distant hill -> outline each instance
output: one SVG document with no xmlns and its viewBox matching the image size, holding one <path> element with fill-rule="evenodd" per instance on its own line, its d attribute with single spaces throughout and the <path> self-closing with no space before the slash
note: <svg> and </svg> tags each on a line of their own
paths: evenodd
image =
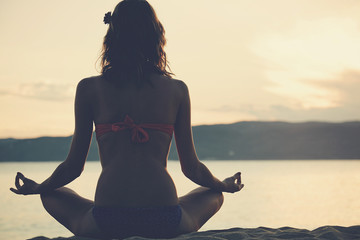
<svg viewBox="0 0 360 240">
<path fill-rule="evenodd" d="M 262 159 L 360 159 L 360 122 L 329 123 L 323 122 L 290 123 L 284 122 L 239 122 L 232 124 L 204 125 L 193 127 L 194 140 L 198 156 L 201 160 L 215 159 L 219 160 Z M 44 137 L 32 139 L 0 139 L 0 162 L 20 161 L 62 161 L 67 155 L 71 141 L 71 136 L 67 137 Z M 99 160 L 96 139 L 93 138 L 88 156 L 88 160 Z M 168 159 L 177 159 L 177 154 L 174 142 L 173 142 Z"/>
</svg>

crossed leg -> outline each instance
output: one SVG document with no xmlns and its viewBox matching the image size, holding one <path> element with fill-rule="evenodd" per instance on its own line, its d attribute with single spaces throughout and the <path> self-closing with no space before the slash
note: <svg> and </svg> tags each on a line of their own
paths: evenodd
<svg viewBox="0 0 360 240">
<path fill-rule="evenodd" d="M 50 215 L 56 219 L 60 223 L 77 236 L 97 238 L 101 238 L 101 234 L 96 224 L 92 214 L 92 209 L 94 205 L 93 201 L 86 199 L 82 197 L 72 190 L 65 187 L 63 187 L 40 195 L 44 207 Z"/>
<path fill-rule="evenodd" d="M 222 206 L 224 200 L 223 193 L 219 192 L 203 187 L 199 187 L 184 196 L 179 198 L 179 203 L 182 209 L 182 217 L 179 228 L 179 234 L 181 234 L 198 231 Z"/>
<path fill-rule="evenodd" d="M 75 235 L 78 236 L 96 238 L 101 238 L 102 236 L 101 232 L 97 226 L 92 214 L 92 209 L 94 205 L 93 201 L 86 199 L 82 197 L 72 190 L 65 187 L 63 187 L 41 195 L 41 199 L 44 207 L 48 213 Z M 223 194 L 204 187 L 199 187 L 184 196 L 179 198 L 179 203 L 182 210 L 182 218 L 179 226 L 178 233 L 179 235 L 199 230 L 221 207 L 223 203 Z"/>
</svg>

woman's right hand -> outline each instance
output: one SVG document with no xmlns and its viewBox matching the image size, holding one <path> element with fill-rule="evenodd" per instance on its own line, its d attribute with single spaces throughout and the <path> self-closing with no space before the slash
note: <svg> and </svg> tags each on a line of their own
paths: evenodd
<svg viewBox="0 0 360 240">
<path fill-rule="evenodd" d="M 223 180 L 222 182 L 224 183 L 225 187 L 224 192 L 228 192 L 232 193 L 240 191 L 244 186 L 245 185 L 241 183 L 241 173 L 239 172 L 234 175 Z"/>
</svg>

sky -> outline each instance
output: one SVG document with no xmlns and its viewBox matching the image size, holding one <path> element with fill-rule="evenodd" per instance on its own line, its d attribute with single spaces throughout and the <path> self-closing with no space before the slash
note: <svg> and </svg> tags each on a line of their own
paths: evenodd
<svg viewBox="0 0 360 240">
<path fill-rule="evenodd" d="M 167 45 L 166 52 L 175 78 L 183 80 L 189 87 L 192 105 L 192 125 L 236 122 L 241 121 L 287 121 L 291 122 L 318 121 L 338 122 L 360 120 L 360 0 L 328 0 L 149 0 L 166 30 Z M 99 74 L 100 69 L 98 60 L 104 35 L 107 29 L 102 20 L 105 13 L 112 10 L 119 1 L 57 0 L 0 0 L 0 111 L 0 138 L 30 138 L 42 136 L 67 136 L 72 134 L 74 126 L 73 105 L 76 85 L 81 79 Z"/>
</svg>

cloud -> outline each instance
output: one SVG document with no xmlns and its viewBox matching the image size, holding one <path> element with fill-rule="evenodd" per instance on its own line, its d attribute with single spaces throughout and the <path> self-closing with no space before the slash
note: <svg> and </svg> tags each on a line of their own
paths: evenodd
<svg viewBox="0 0 360 240">
<path fill-rule="evenodd" d="M 75 87 L 70 84 L 57 84 L 46 82 L 37 82 L 35 83 L 24 83 L 18 84 L 12 87 L 0 89 L 0 95 L 8 95 L 17 97 L 28 98 L 51 101 L 61 101 L 73 99 L 74 95 Z"/>
<path fill-rule="evenodd" d="M 310 100 L 305 98 L 303 102 L 297 104 L 289 104 L 289 102 L 267 103 L 259 104 L 255 102 L 247 104 L 230 104 L 208 109 L 209 111 L 214 112 L 225 113 L 229 115 L 233 114 L 253 116 L 253 118 L 248 118 L 245 120 L 252 120 L 257 119 L 262 120 L 299 121 L 326 121 L 330 119 L 333 121 L 347 121 L 360 120 L 360 96 L 359 92 L 360 86 L 360 69 L 348 69 L 329 79 L 303 80 L 302 84 L 306 84 L 311 88 L 315 89 L 314 93 L 320 89 L 325 92 L 332 93 L 338 97 L 328 99 L 323 95 L 318 96 L 319 99 L 324 98 L 324 101 L 328 101 L 333 103 L 332 106 L 324 107 L 315 107 L 314 105 L 310 108 L 304 108 L 302 104 Z M 314 99 L 317 97 L 314 94 Z"/>
<path fill-rule="evenodd" d="M 348 86 L 355 84 L 347 81 L 350 85 L 342 85 L 342 83 L 338 83 L 331 85 L 330 82 L 339 82 L 336 78 L 347 69 L 360 69 L 360 47 L 358 43 L 360 40 L 359 23 L 349 18 L 331 17 L 309 21 L 303 20 L 298 20 L 292 29 L 286 32 L 273 33 L 270 35 L 263 36 L 254 43 L 252 49 L 256 54 L 264 59 L 267 64 L 266 77 L 271 84 L 265 90 L 276 95 L 286 97 L 289 101 L 288 106 L 292 103 L 292 108 L 299 107 L 302 109 L 319 109 L 334 108 L 340 105 L 351 90 Z"/>
<path fill-rule="evenodd" d="M 314 81 L 313 84 L 328 89 L 332 91 L 336 91 L 339 97 L 337 105 L 341 106 L 345 106 L 347 105 L 352 106 L 356 106 L 360 108 L 360 96 L 359 92 L 360 88 L 360 69 L 351 69 L 349 70 L 345 70 L 333 78 L 327 81 Z"/>
</svg>

